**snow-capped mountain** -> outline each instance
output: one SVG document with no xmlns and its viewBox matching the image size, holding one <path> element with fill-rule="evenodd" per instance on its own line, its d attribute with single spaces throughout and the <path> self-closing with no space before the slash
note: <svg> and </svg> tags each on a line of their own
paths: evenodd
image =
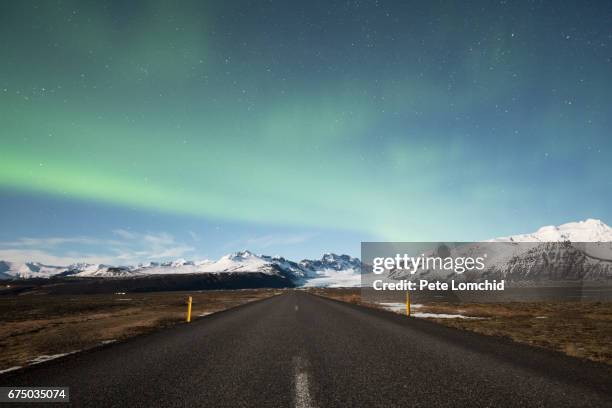
<svg viewBox="0 0 612 408">
<path fill-rule="evenodd" d="M 65 267 L 45 265 L 38 262 L 33 262 L 19 263 L 4 261 L 0 261 L 0 278 L 22 278 L 26 279 L 31 278 L 47 278 L 65 271 Z"/>
<path fill-rule="evenodd" d="M 17 278 L 22 279 L 59 277 L 64 276 L 93 277 L 124 277 L 137 275 L 139 272 L 132 267 L 117 267 L 100 264 L 92 264 L 82 263 L 72 264 L 68 266 L 58 266 L 46 265 L 36 262 L 17 263 L 4 261 L 0 261 L 0 278 L 11 279 Z"/>
<path fill-rule="evenodd" d="M 358 258 L 354 258 L 347 255 L 338 255 L 331 253 L 325 253 L 321 260 L 302 260 L 299 264 L 301 267 L 308 270 L 317 272 L 327 270 L 332 270 L 339 271 L 351 269 L 359 272 L 361 267 L 361 262 Z"/>
<path fill-rule="evenodd" d="M 533 233 L 516 235 L 507 237 L 502 237 L 490 240 L 496 242 L 560 242 L 564 241 L 579 242 L 612 242 L 612 228 L 607 225 L 600 220 L 592 219 L 588 219 L 583 221 L 567 223 L 559 226 L 546 226 L 542 227 Z"/>
<path fill-rule="evenodd" d="M 65 276 L 90 277 L 127 277 L 139 275 L 139 274 L 136 268 L 129 266 L 118 266 L 118 267 L 100 264 L 85 264 L 81 263 L 71 265 L 60 275 Z"/>
<path fill-rule="evenodd" d="M 299 264 L 306 272 L 305 286 L 332 287 L 345 287 L 360 286 L 361 282 L 361 262 L 358 258 L 354 258 L 347 255 L 338 255 L 330 253 L 325 253 L 321 260 L 303 260 Z"/>
<path fill-rule="evenodd" d="M 534 280 L 538 281 L 551 280 L 605 280 L 612 279 L 612 228 L 600 220 L 588 219 L 584 221 L 567 223 L 557 226 L 545 226 L 530 234 L 524 234 L 498 238 L 490 241 L 508 243 L 504 247 L 509 249 L 506 255 L 502 255 L 484 275 L 516 281 Z M 512 243 L 521 243 L 516 246 Z"/>
<path fill-rule="evenodd" d="M 573 243 L 569 241 L 562 242 L 547 242 L 539 243 L 523 252 L 503 262 L 499 262 L 477 276 L 470 273 L 466 273 L 466 279 L 476 280 L 488 278 L 499 279 L 506 279 L 512 281 L 591 281 L 612 280 L 612 243 Z M 595 252 L 603 253 L 607 252 L 606 259 L 591 255 Z"/>
<path fill-rule="evenodd" d="M 281 275 L 291 277 L 300 277 L 302 272 L 297 264 L 279 257 L 271 257 L 264 255 L 256 255 L 249 251 L 242 251 L 234 253 L 228 254 L 215 261 L 206 260 L 196 262 L 181 260 L 166 263 L 158 264 L 153 263 L 136 268 L 133 272 L 145 275 L 176 274 L 221 273 L 262 273 L 270 275 Z"/>
<path fill-rule="evenodd" d="M 256 255 L 247 250 L 234 253 L 223 256 L 217 261 L 203 266 L 202 270 L 208 272 L 261 272 L 269 274 L 274 274 L 280 272 L 289 272 L 292 267 L 282 258 L 275 258 L 263 255 Z"/>
<path fill-rule="evenodd" d="M 482 271 L 473 270 L 460 274 L 450 271 L 435 269 L 420 270 L 414 275 L 401 271 L 394 271 L 389 274 L 391 279 L 449 278 L 473 281 L 488 279 L 505 279 L 511 281 L 543 281 L 612 280 L 612 229 L 600 220 L 589 219 L 585 221 L 568 223 L 558 226 L 546 226 L 533 233 L 496 238 L 485 242 L 464 244 L 450 248 L 449 256 L 453 258 L 462 257 L 473 257 L 486 254 L 486 268 Z M 433 255 L 433 250 L 425 256 Z"/>
</svg>

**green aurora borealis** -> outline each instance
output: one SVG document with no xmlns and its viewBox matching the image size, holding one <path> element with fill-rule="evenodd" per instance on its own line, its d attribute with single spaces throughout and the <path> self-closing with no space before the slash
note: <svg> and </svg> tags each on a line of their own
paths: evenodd
<svg viewBox="0 0 612 408">
<path fill-rule="evenodd" d="M 115 2 L 11 1 L 0 5 L 0 30 L 5 41 L 0 46 L 0 119 L 1 127 L 0 190 L 24 193 L 68 201 L 93 201 L 110 208 L 120 206 L 175 215 L 260 226 L 353 231 L 356 240 L 372 238 L 393 240 L 480 239 L 502 234 L 528 231 L 534 227 L 592 217 L 611 219 L 611 207 L 612 30 L 610 4 L 479 3 L 469 7 L 447 2 L 374 2 L 370 3 L 290 2 Z"/>
</svg>

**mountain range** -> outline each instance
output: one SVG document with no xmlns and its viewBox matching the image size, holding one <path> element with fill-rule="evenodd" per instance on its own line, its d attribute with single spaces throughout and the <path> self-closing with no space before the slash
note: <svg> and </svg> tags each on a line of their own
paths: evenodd
<svg viewBox="0 0 612 408">
<path fill-rule="evenodd" d="M 478 274 L 470 273 L 463 274 L 462 279 L 477 280 L 488 278 L 502 278 L 513 280 L 612 279 L 612 229 L 600 220 L 588 219 L 584 221 L 573 222 L 557 226 L 542 227 L 533 233 L 496 238 L 482 243 L 474 243 L 454 250 L 453 255 L 481 250 L 484 245 L 489 249 L 489 269 Z M 66 266 L 45 265 L 37 262 L 16 263 L 7 261 L 0 261 L 0 279 L 17 279 L 63 277 L 90 278 L 126 278 L 169 275 L 239 275 L 266 276 L 282 278 L 298 286 L 360 286 L 362 261 L 348 255 L 324 254 L 321 259 L 295 262 L 278 256 L 257 255 L 247 250 L 228 254 L 217 260 L 189 261 L 182 259 L 166 262 L 150 262 L 136 265 L 124 266 L 79 263 Z M 587 246 L 563 245 L 551 245 L 551 243 L 570 243 L 595 243 Z M 435 271 L 423 271 L 415 277 L 435 274 Z M 393 278 L 403 278 L 402 273 L 396 273 Z"/>
<path fill-rule="evenodd" d="M 355 286 L 359 283 L 361 267 L 359 259 L 344 255 L 338 255 L 330 253 L 324 254 L 320 260 L 303 260 L 298 263 L 283 258 L 264 255 L 258 255 L 246 250 L 228 254 L 215 261 L 208 260 L 198 261 L 189 261 L 182 259 L 166 262 L 152 262 L 131 266 L 113 266 L 109 265 L 77 263 L 63 267 L 46 265 L 37 262 L 17 263 L 5 261 L 0 261 L 0 278 L 9 279 L 18 279 L 64 277 L 101 278 L 123 278 L 158 275 L 195 274 L 260 274 L 283 277 L 299 285 L 305 285 L 312 281 L 327 285 L 334 285 L 334 275 L 339 275 L 340 281 L 345 282 L 350 279 L 351 286 Z"/>
</svg>

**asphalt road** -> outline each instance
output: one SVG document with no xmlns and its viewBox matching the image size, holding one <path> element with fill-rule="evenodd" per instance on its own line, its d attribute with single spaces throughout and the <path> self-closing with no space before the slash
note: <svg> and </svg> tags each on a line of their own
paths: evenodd
<svg viewBox="0 0 612 408">
<path fill-rule="evenodd" d="M 211 315 L 189 324 L 176 327 L 0 376 L 0 385 L 39 386 L 70 386 L 71 404 L 76 406 L 127 407 L 186 406 L 227 407 L 411 407 L 466 406 L 519 407 L 612 406 L 612 371 L 607 367 L 499 339 L 447 328 L 430 322 L 317 297 L 300 292 L 292 292 Z"/>
</svg>

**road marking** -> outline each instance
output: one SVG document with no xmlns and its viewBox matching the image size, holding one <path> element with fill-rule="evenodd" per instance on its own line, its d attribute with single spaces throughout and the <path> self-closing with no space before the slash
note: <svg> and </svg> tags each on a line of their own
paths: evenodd
<svg viewBox="0 0 612 408">
<path fill-rule="evenodd" d="M 294 309 L 296 312 L 299 310 L 299 306 L 297 305 L 296 306 L 295 304 Z"/>
<path fill-rule="evenodd" d="M 308 374 L 305 369 L 306 361 L 300 357 L 294 357 L 293 361 L 294 369 L 295 397 L 295 408 L 310 408 L 314 407 L 309 390 L 309 383 Z"/>
</svg>

